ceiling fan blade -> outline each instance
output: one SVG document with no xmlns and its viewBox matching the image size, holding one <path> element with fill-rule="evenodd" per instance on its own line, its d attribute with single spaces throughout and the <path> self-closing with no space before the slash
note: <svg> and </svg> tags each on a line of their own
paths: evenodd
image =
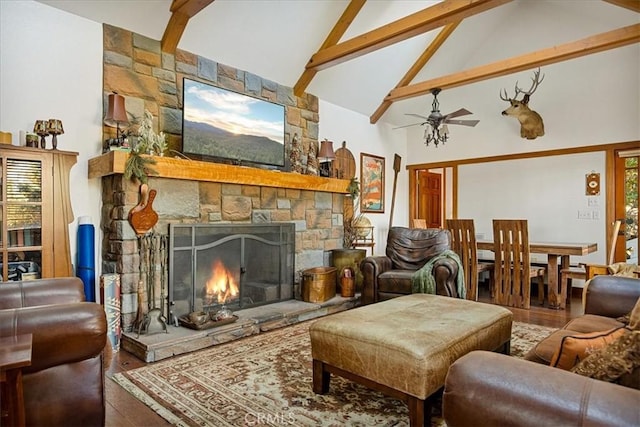
<svg viewBox="0 0 640 427">
<path fill-rule="evenodd" d="M 443 123 L 450 124 L 459 125 L 463 125 L 472 127 L 476 126 L 479 121 L 480 120 L 455 120 L 447 119 L 443 121 L 445 122 Z"/>
<path fill-rule="evenodd" d="M 417 114 L 411 113 L 405 113 L 405 115 L 417 117 L 424 120 L 428 120 L 428 117 Z"/>
<path fill-rule="evenodd" d="M 393 127 L 392 130 L 403 128 L 414 126 L 421 125 L 423 125 L 427 122 L 423 122 L 419 123 L 415 123 L 407 125 L 400 126 L 396 127 Z"/>
<path fill-rule="evenodd" d="M 474 114 L 464 108 L 462 108 L 458 110 L 448 114 L 444 116 L 446 120 L 446 118 L 451 118 L 458 117 L 460 116 Z"/>
</svg>

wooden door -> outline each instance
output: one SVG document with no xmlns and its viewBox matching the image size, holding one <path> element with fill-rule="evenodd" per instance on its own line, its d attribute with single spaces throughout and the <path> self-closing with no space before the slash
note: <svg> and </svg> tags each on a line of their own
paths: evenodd
<svg viewBox="0 0 640 427">
<path fill-rule="evenodd" d="M 418 171 L 418 187 L 417 198 L 418 202 L 417 217 L 425 219 L 428 228 L 441 228 L 443 224 L 442 217 L 442 175 L 430 172 L 425 170 Z"/>
</svg>

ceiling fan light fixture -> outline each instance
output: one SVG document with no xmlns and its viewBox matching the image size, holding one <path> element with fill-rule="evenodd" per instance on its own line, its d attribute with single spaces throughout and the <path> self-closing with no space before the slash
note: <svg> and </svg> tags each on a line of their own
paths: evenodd
<svg viewBox="0 0 640 427">
<path fill-rule="evenodd" d="M 448 139 L 448 130 L 445 124 L 442 129 L 435 127 L 430 127 L 425 128 L 425 135 L 424 133 L 425 145 L 428 146 L 432 142 L 437 148 L 439 144 L 444 144 Z"/>
<path fill-rule="evenodd" d="M 425 126 L 423 137 L 425 145 L 429 146 L 432 142 L 436 147 L 440 144 L 444 144 L 448 140 L 449 134 L 447 123 L 457 125 L 474 126 L 480 121 L 476 120 L 465 120 L 453 119 L 461 116 L 473 114 L 464 108 L 459 109 L 446 115 L 441 114 L 439 110 L 439 104 L 437 96 L 441 89 L 435 87 L 431 92 L 433 96 L 432 110 L 429 116 L 408 113 L 407 115 L 417 117 L 424 120 L 422 122 L 400 127 L 419 125 Z"/>
</svg>

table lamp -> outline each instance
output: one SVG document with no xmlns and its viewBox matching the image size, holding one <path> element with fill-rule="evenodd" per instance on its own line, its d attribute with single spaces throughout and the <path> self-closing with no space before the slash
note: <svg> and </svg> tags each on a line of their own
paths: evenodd
<svg viewBox="0 0 640 427">
<path fill-rule="evenodd" d="M 57 135 L 65 134 L 63 128 L 62 121 L 58 119 L 50 119 L 47 123 L 47 127 L 46 129 L 49 134 L 53 135 L 52 142 L 52 147 L 54 150 L 57 149 Z"/>
<path fill-rule="evenodd" d="M 43 150 L 46 146 L 46 140 L 45 138 L 48 134 L 47 129 L 47 120 L 36 120 L 34 127 L 34 133 L 35 133 L 41 137 L 40 144 L 40 146 Z"/>
<path fill-rule="evenodd" d="M 320 176 L 330 177 L 331 173 L 330 171 L 331 167 L 330 165 L 332 161 L 336 158 L 333 148 L 333 142 L 326 139 L 321 142 L 320 149 L 318 156 L 318 161 L 320 164 Z"/>
<path fill-rule="evenodd" d="M 115 92 L 108 95 L 108 106 L 104 121 L 107 126 L 116 127 L 116 138 L 118 142 L 118 145 L 122 145 L 124 138 L 124 131 L 122 135 L 119 127 L 120 123 L 128 124 L 128 118 L 125 105 L 125 98 Z"/>
</svg>

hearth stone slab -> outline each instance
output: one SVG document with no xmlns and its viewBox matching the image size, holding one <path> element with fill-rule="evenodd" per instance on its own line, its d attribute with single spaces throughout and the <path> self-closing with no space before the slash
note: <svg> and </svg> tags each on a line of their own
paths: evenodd
<svg viewBox="0 0 640 427">
<path fill-rule="evenodd" d="M 274 284 L 262 283 L 247 283 L 245 288 L 244 288 L 247 296 L 255 301 L 272 301 L 279 300 L 279 292 L 280 286 Z"/>
<path fill-rule="evenodd" d="M 138 336 L 137 332 L 124 332 L 121 341 L 121 348 L 125 350 L 146 362 L 154 362 L 178 355 L 190 352 L 279 328 L 346 310 L 355 307 L 360 304 L 360 293 L 346 299 L 338 295 L 322 303 L 310 303 L 297 300 L 289 300 L 263 306 L 233 312 L 239 319 L 233 323 L 205 330 L 196 330 L 183 327 L 167 326 L 168 332 Z"/>
</svg>

